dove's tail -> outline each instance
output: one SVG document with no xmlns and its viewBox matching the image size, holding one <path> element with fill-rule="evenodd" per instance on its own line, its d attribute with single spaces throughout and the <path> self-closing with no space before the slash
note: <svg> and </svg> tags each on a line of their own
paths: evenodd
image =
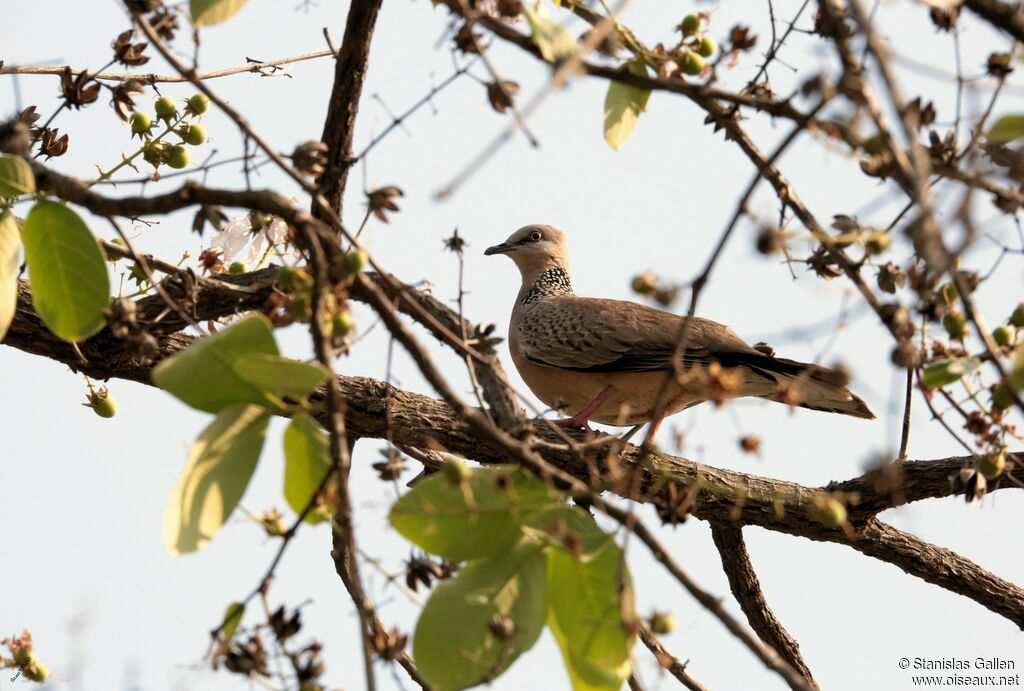
<svg viewBox="0 0 1024 691">
<path fill-rule="evenodd" d="M 817 365 L 780 358 L 765 354 L 743 354 L 741 362 L 753 375 L 747 383 L 761 391 L 767 386 L 772 388 L 762 393 L 750 393 L 760 397 L 809 409 L 842 414 L 864 419 L 874 419 L 875 416 L 863 401 L 846 387 L 847 377 L 840 372 Z"/>
</svg>

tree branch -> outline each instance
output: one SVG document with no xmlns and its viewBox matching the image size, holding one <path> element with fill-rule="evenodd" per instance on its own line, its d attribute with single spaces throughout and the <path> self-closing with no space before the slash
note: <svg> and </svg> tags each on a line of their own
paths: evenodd
<svg viewBox="0 0 1024 691">
<path fill-rule="evenodd" d="M 800 653 L 799 646 L 770 609 L 765 599 L 745 546 L 741 526 L 723 521 L 710 521 L 714 542 L 719 552 L 724 570 L 728 578 L 732 592 L 751 626 L 760 638 L 770 645 L 804 676 L 814 689 L 818 686 Z"/>
</svg>

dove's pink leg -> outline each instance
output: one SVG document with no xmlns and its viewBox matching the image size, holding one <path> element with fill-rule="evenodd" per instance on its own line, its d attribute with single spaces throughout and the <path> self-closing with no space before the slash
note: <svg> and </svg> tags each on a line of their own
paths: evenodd
<svg viewBox="0 0 1024 691">
<path fill-rule="evenodd" d="M 575 427 L 589 430 L 589 419 L 608 399 L 613 393 L 613 387 L 609 385 L 599 392 L 595 398 L 582 410 L 571 417 L 566 419 L 556 420 L 555 424 L 566 427 Z"/>
</svg>

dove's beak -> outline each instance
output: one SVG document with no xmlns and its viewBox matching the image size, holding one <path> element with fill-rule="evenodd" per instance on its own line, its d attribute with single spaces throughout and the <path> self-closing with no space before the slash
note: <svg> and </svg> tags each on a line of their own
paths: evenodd
<svg viewBox="0 0 1024 691">
<path fill-rule="evenodd" d="M 490 247 L 485 250 L 484 254 L 487 255 L 503 254 L 507 253 L 515 248 L 514 244 L 508 242 L 504 242 Z"/>
</svg>

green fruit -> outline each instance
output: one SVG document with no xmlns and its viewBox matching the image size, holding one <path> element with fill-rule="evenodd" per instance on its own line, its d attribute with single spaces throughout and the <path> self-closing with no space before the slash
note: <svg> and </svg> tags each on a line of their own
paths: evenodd
<svg viewBox="0 0 1024 691">
<path fill-rule="evenodd" d="M 954 310 L 950 310 L 943 316 L 942 323 L 946 331 L 950 337 L 956 340 L 962 340 L 968 335 L 968 321 L 964 315 Z"/>
<path fill-rule="evenodd" d="M 156 168 L 163 163 L 165 159 L 166 147 L 162 142 L 152 142 L 143 150 L 143 158 L 149 163 Z"/>
<path fill-rule="evenodd" d="M 673 615 L 667 613 L 655 612 L 650 619 L 650 628 L 653 633 L 660 635 L 665 635 L 670 633 L 676 629 L 676 621 Z"/>
<path fill-rule="evenodd" d="M 891 237 L 888 233 L 877 231 L 869 234 L 865 242 L 865 248 L 868 254 L 875 255 L 885 252 L 889 247 L 891 243 Z"/>
<path fill-rule="evenodd" d="M 152 127 L 152 118 L 146 111 L 137 110 L 130 117 L 129 122 L 132 132 L 138 134 L 142 134 L 149 133 Z"/>
<path fill-rule="evenodd" d="M 121 255 L 114 254 L 108 251 L 104 250 L 105 256 L 108 262 L 115 263 L 122 259 Z M 127 249 L 127 244 L 123 238 L 118 237 L 111 240 L 110 243 L 121 248 Z"/>
<path fill-rule="evenodd" d="M 713 55 L 717 52 L 717 46 L 714 40 L 706 35 L 702 37 L 698 50 L 698 53 L 703 57 L 707 58 Z"/>
<path fill-rule="evenodd" d="M 292 266 L 284 266 L 278 272 L 276 278 L 276 282 L 282 290 L 289 292 L 294 290 L 299 287 L 310 284 L 310 278 L 307 272 L 303 269 Z"/>
<path fill-rule="evenodd" d="M 1009 324 L 1017 328 L 1024 328 L 1024 302 L 1021 302 L 1014 310 L 1009 319 Z"/>
<path fill-rule="evenodd" d="M 1014 336 L 1014 329 L 1009 326 L 1002 325 L 1004 326 L 997 327 L 992 333 L 992 338 L 999 346 L 1008 347 L 1012 343 Z"/>
<path fill-rule="evenodd" d="M 977 468 L 987 479 L 991 480 L 1000 476 L 1004 471 L 1006 464 L 1005 452 L 1001 450 L 997 452 L 985 454 L 979 457 L 977 464 Z"/>
<path fill-rule="evenodd" d="M 353 274 L 361 272 L 368 265 L 368 258 L 365 252 L 358 250 L 347 252 L 345 259 L 345 263 L 346 269 L 349 274 Z"/>
<path fill-rule="evenodd" d="M 174 145 L 168 150 L 166 161 L 169 166 L 176 169 L 183 169 L 189 164 L 191 156 L 189 150 L 183 145 Z"/>
<path fill-rule="evenodd" d="M 293 296 L 286 309 L 288 313 L 294 318 L 300 321 L 304 321 L 309 319 L 311 315 L 311 309 L 310 296 L 308 292 L 304 292 Z"/>
<path fill-rule="evenodd" d="M 701 20 L 699 16 L 694 14 L 690 14 L 685 16 L 680 26 L 683 34 L 688 36 L 696 33 L 700 28 L 701 24 Z"/>
<path fill-rule="evenodd" d="M 654 293 L 657 288 L 657 278 L 652 274 L 648 272 L 635 276 L 632 280 L 631 286 L 633 291 L 641 295 L 649 295 Z"/>
<path fill-rule="evenodd" d="M 27 679 L 37 682 L 43 682 L 47 680 L 49 676 L 49 670 L 42 662 L 35 661 L 24 669 L 24 674 Z"/>
<path fill-rule="evenodd" d="M 705 61 L 698 53 L 688 52 L 684 58 L 684 63 L 683 67 L 686 74 L 690 76 L 696 76 L 701 74 L 705 67 Z"/>
<path fill-rule="evenodd" d="M 194 146 L 198 146 L 204 144 L 207 140 L 207 131 L 202 125 L 196 124 L 189 124 L 183 138 L 187 144 Z"/>
<path fill-rule="evenodd" d="M 334 339 L 340 340 L 345 338 L 352 330 L 355 325 L 350 312 L 346 309 L 336 314 L 333 318 L 331 324 L 331 331 Z"/>
<path fill-rule="evenodd" d="M 107 389 L 105 388 L 89 393 L 87 406 L 93 409 L 98 416 L 105 418 L 111 418 L 116 415 L 118 408 L 116 401 L 109 393 Z"/>
<path fill-rule="evenodd" d="M 199 115 L 206 113 L 209 107 L 210 99 L 204 94 L 199 93 L 188 99 L 187 104 L 188 111 L 194 114 Z"/>
<path fill-rule="evenodd" d="M 473 471 L 463 462 L 455 458 L 451 458 L 443 465 L 443 471 L 446 477 L 453 486 L 461 486 L 468 480 Z"/>
<path fill-rule="evenodd" d="M 259 212 L 254 211 L 250 213 L 249 218 L 250 226 L 254 232 L 258 232 L 268 225 L 273 221 L 273 216 Z"/>
<path fill-rule="evenodd" d="M 1014 401 L 1009 389 L 1002 384 L 998 384 L 993 387 L 991 401 L 992 407 L 998 410 L 1007 410 L 1013 406 Z"/>
<path fill-rule="evenodd" d="M 156 113 L 159 118 L 166 120 L 172 119 L 177 113 L 177 106 L 174 100 L 168 96 L 163 96 L 155 101 L 154 108 Z"/>
<path fill-rule="evenodd" d="M 273 537 L 277 537 L 285 535 L 288 531 L 288 527 L 282 515 L 274 509 L 258 516 L 258 520 L 268 536 Z"/>
<path fill-rule="evenodd" d="M 937 292 L 946 305 L 951 305 L 961 297 L 955 284 L 951 282 L 947 282 L 940 287 Z"/>
<path fill-rule="evenodd" d="M 247 264 L 241 261 L 233 261 L 229 266 L 229 273 L 234 274 L 240 274 L 245 273 L 249 270 Z"/>
</svg>

